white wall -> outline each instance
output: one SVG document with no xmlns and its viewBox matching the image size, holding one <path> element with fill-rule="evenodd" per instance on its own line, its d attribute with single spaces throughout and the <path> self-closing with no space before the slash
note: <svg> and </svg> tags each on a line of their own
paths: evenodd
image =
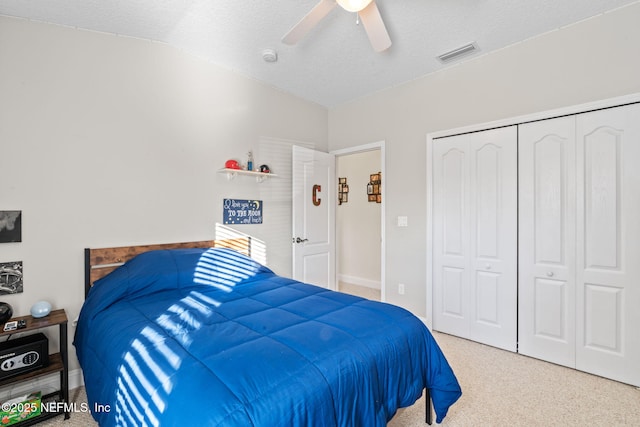
<svg viewBox="0 0 640 427">
<path fill-rule="evenodd" d="M 640 44 L 640 3 L 631 6 L 567 27 L 466 62 L 448 69 L 330 110 L 329 115 L 329 149 L 336 150 L 378 140 L 386 140 L 386 301 L 404 306 L 418 315 L 425 316 L 426 280 L 426 133 L 623 95 L 640 91 L 640 56 L 637 49 Z M 408 215 L 408 228 L 397 228 L 398 215 Z M 405 295 L 397 295 L 397 283 L 405 283 Z"/>
<path fill-rule="evenodd" d="M 13 306 L 15 314 L 27 314 L 32 303 L 44 298 L 56 308 L 66 308 L 71 321 L 78 315 L 83 299 L 83 248 L 210 239 L 214 238 L 215 224 L 222 221 L 222 199 L 228 197 L 245 199 L 262 198 L 265 204 L 263 225 L 246 226 L 241 230 L 265 241 L 272 267 L 279 273 L 290 274 L 290 236 L 273 227 L 278 219 L 270 208 L 288 201 L 277 193 L 276 179 L 260 184 L 245 176 L 229 181 L 217 171 L 229 157 L 245 161 L 245 153 L 253 147 L 257 163 L 273 164 L 274 173 L 282 172 L 276 166 L 291 163 L 287 151 L 274 150 L 267 137 L 289 141 L 305 141 L 327 151 L 328 110 L 205 62 L 163 44 L 10 18 L 0 17 L 0 210 L 23 210 L 23 242 L 0 244 L 0 261 L 24 261 L 24 293 L 0 297 Z M 75 355 L 71 353 L 71 368 L 77 367 Z M 53 348 L 57 346 L 56 334 L 51 334 Z M 75 330 L 70 328 L 70 341 Z"/>
<path fill-rule="evenodd" d="M 338 177 L 346 177 L 349 187 L 348 202 L 341 205 L 336 205 L 336 242 L 337 270 L 339 279 L 349 283 L 380 289 L 381 285 L 381 204 L 368 201 L 366 186 L 370 180 L 370 175 L 379 172 L 381 168 L 380 149 L 336 157 L 336 169 Z"/>
</svg>

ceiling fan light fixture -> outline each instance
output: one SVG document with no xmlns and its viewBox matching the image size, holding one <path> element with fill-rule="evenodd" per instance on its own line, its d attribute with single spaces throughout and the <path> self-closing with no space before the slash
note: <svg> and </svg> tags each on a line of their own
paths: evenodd
<svg viewBox="0 0 640 427">
<path fill-rule="evenodd" d="M 359 12 L 369 5 L 373 0 L 337 0 L 337 3 L 344 9 L 350 12 Z"/>
</svg>

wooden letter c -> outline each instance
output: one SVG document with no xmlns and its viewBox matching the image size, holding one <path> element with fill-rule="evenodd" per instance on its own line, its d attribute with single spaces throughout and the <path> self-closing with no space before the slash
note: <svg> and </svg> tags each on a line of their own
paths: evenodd
<svg viewBox="0 0 640 427">
<path fill-rule="evenodd" d="M 319 206 L 321 203 L 321 199 L 317 197 L 317 193 L 320 192 L 321 192 L 321 186 L 319 185 L 315 185 L 313 186 L 312 197 L 312 201 L 314 206 Z"/>
</svg>

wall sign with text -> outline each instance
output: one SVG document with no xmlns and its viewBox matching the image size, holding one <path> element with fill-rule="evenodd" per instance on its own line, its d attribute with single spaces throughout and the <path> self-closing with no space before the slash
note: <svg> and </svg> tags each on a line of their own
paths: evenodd
<svg viewBox="0 0 640 427">
<path fill-rule="evenodd" d="M 263 202 L 260 200 L 250 200 L 228 199 L 223 199 L 223 224 L 262 224 L 263 214 Z"/>
</svg>

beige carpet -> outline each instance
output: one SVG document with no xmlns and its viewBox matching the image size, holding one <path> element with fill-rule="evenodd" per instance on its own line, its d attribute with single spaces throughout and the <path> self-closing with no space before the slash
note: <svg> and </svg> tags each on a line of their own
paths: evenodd
<svg viewBox="0 0 640 427">
<path fill-rule="evenodd" d="M 634 387 L 581 372 L 444 334 L 433 333 L 454 370 L 463 390 L 463 396 L 450 410 L 442 426 L 591 426 L 595 427 L 628 426 L 640 426 L 640 390 Z M 417 404 L 398 413 L 388 426 L 424 426 L 424 402 L 422 398 Z"/>
<path fill-rule="evenodd" d="M 85 427 L 96 426 L 98 425 L 93 419 L 89 412 L 83 412 L 81 409 L 83 405 L 87 406 L 87 400 L 84 387 L 80 387 L 69 391 L 70 400 L 79 410 L 75 412 L 72 412 L 69 419 L 65 421 L 64 416 L 59 416 L 42 422 L 36 425 L 40 426 L 49 426 L 72 427 Z"/>
</svg>

